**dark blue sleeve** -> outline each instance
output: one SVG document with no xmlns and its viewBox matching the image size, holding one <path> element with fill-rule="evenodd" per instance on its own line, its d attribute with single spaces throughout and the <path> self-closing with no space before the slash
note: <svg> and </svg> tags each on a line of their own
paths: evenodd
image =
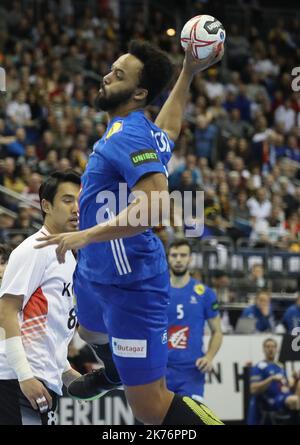
<svg viewBox="0 0 300 445">
<path fill-rule="evenodd" d="M 209 319 L 214 318 L 219 315 L 220 315 L 219 310 L 219 306 L 216 294 L 215 293 L 211 288 L 207 287 L 206 286 L 205 294 L 203 295 L 205 307 L 205 320 Z"/>
<path fill-rule="evenodd" d="M 263 377 L 262 372 L 259 368 L 258 366 L 252 366 L 250 372 L 250 383 L 254 383 L 263 380 Z"/>
<path fill-rule="evenodd" d="M 134 134 L 133 129 L 129 135 L 129 132 L 121 132 L 111 137 L 107 142 L 102 154 L 122 176 L 128 185 L 130 189 L 146 174 L 151 173 L 162 173 L 166 176 L 166 169 L 161 160 L 160 156 L 153 143 L 150 142 L 150 139 L 140 134 Z"/>
</svg>

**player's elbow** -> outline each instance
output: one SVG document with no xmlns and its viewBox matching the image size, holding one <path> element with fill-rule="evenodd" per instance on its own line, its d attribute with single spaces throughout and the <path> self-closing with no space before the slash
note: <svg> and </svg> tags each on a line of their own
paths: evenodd
<svg viewBox="0 0 300 445">
<path fill-rule="evenodd" d="M 5 326 L 9 323 L 12 318 L 17 317 L 17 315 L 21 308 L 19 301 L 18 301 L 16 296 L 12 297 L 13 296 L 4 295 L 0 300 L 0 327 L 5 328 Z"/>
<path fill-rule="evenodd" d="M 164 129 L 165 133 L 167 133 L 168 136 L 171 141 L 176 142 L 180 134 L 181 129 L 181 125 L 179 126 L 169 126 L 169 128 Z"/>
</svg>

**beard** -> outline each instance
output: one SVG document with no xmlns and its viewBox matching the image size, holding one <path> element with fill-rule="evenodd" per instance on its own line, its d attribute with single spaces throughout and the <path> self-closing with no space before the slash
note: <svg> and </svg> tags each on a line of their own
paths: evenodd
<svg viewBox="0 0 300 445">
<path fill-rule="evenodd" d="M 109 97 L 106 96 L 106 91 L 104 86 L 102 85 L 101 87 L 103 92 L 98 94 L 95 100 L 95 109 L 98 111 L 102 110 L 105 111 L 109 111 L 114 110 L 120 106 L 126 104 L 131 98 L 134 92 L 134 89 L 128 89 L 121 91 L 113 93 L 110 93 Z"/>
<path fill-rule="evenodd" d="M 172 273 L 176 276 L 179 277 L 185 275 L 188 269 L 189 268 L 186 268 L 182 270 L 177 270 L 171 269 Z"/>
</svg>

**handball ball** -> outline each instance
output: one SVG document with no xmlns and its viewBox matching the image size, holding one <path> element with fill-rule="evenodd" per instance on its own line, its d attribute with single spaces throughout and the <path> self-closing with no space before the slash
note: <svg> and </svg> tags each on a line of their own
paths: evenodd
<svg viewBox="0 0 300 445">
<path fill-rule="evenodd" d="M 192 47 L 192 52 L 195 58 L 199 59 L 203 59 L 209 56 L 216 46 L 220 47 L 225 40 L 226 34 L 225 30 L 221 22 L 213 16 L 207 15 L 199 15 L 190 19 L 184 26 L 181 33 L 181 45 L 185 51 L 190 42 Z"/>
</svg>

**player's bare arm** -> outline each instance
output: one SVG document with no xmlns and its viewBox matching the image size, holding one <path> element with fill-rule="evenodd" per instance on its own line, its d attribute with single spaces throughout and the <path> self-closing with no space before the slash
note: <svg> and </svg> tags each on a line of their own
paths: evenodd
<svg viewBox="0 0 300 445">
<path fill-rule="evenodd" d="M 157 117 L 155 121 L 155 124 L 166 132 L 171 140 L 176 141 L 180 133 L 183 116 L 190 86 L 194 76 L 198 73 L 205 70 L 211 66 L 217 63 L 222 59 L 224 52 L 224 44 L 219 47 L 216 47 L 214 52 L 211 55 L 204 59 L 199 60 L 194 58 L 190 47 L 189 45 L 186 51 L 182 70 L 178 79 L 172 91 Z"/>
<path fill-rule="evenodd" d="M 75 380 L 81 376 L 81 374 L 77 371 L 72 368 L 70 368 L 62 374 L 62 376 L 63 384 L 67 387 Z"/>
<path fill-rule="evenodd" d="M 36 411 L 38 409 L 42 412 L 46 411 L 52 407 L 52 399 L 49 393 L 42 383 L 33 376 L 28 362 L 26 356 L 25 351 L 22 345 L 20 328 L 18 321 L 18 314 L 22 309 L 23 295 L 15 295 L 5 294 L 0 300 L 0 327 L 5 331 L 7 357 L 11 366 L 17 374 L 21 390 Z"/>
<path fill-rule="evenodd" d="M 91 243 L 98 242 L 103 242 L 115 239 L 122 238 L 131 237 L 143 232 L 154 225 L 160 225 L 163 211 L 161 201 L 152 200 L 152 192 L 164 192 L 168 193 L 168 186 L 166 177 L 161 173 L 155 173 L 145 176 L 137 182 L 132 191 L 136 198 L 129 206 L 108 222 L 99 224 L 89 229 L 74 233 L 67 233 L 47 236 L 43 238 L 37 238 L 37 241 L 41 241 L 35 248 L 42 248 L 49 245 L 57 244 L 58 246 L 56 250 L 57 256 L 59 262 L 64 262 L 66 251 L 81 248 Z M 131 212 L 144 214 L 148 216 L 146 225 L 130 225 L 130 216 Z"/>
<path fill-rule="evenodd" d="M 204 357 L 197 359 L 196 364 L 197 368 L 203 372 L 207 372 L 212 368 L 212 364 L 213 360 L 221 346 L 223 337 L 221 326 L 220 316 L 209 319 L 208 322 L 211 331 L 211 335 L 209 343 L 207 352 Z"/>
</svg>

